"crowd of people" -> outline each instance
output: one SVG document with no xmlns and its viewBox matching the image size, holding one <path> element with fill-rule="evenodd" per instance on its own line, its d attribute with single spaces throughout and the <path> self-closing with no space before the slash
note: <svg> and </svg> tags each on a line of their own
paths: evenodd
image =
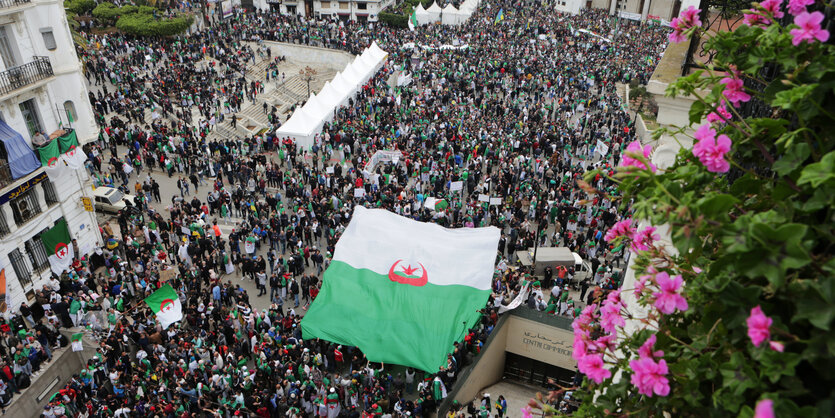
<svg viewBox="0 0 835 418">
<path fill-rule="evenodd" d="M 616 21 L 602 10 L 584 10 L 577 16 L 544 11 L 539 3 L 487 0 L 464 26 L 431 25 L 411 31 L 380 24 L 309 20 L 272 13 L 236 11 L 231 19 L 173 39 L 129 38 L 119 34 L 87 35 L 91 47 L 79 50 L 90 84 L 90 98 L 103 132 L 98 142 L 87 145 L 89 170 L 97 186 L 112 185 L 132 194 L 135 206 L 121 212 L 115 225 L 101 225 L 106 243 L 49 284 L 36 297 L 49 308 L 38 321 L 23 304 L 0 342 L 0 396 L 20 390 L 62 341 L 59 328 L 86 327 L 98 343 L 95 356 L 46 406 L 43 416 L 139 416 L 378 417 L 427 416 L 436 411 L 461 369 L 472 362 L 497 322 L 499 309 L 530 288 L 526 305 L 551 314 L 569 316 L 619 286 L 628 248 L 609 248 L 601 236 L 629 210 L 614 201 L 615 186 L 600 174 L 587 184 L 579 182 L 590 169 L 612 170 L 636 132 L 616 89 L 617 83 L 647 82 L 665 46 L 666 28 Z M 349 221 L 355 205 L 383 208 L 407 217 L 455 228 L 494 225 L 502 230 L 492 293 L 480 321 L 451 349 L 446 368 L 424 371 L 370 362 L 358 348 L 302 339 L 299 321 L 306 307 L 316 296 L 336 242 Z M 357 53 L 374 41 L 389 53 L 387 63 L 335 117 L 309 150 L 274 134 L 282 115 L 270 115 L 276 124 L 261 135 L 239 138 L 218 136 L 214 126 L 233 123 L 242 106 L 262 106 L 265 84 L 281 78 L 280 60 L 263 40 L 322 46 Z M 516 251 L 538 246 L 567 246 L 592 265 L 588 276 L 578 282 L 572 268 L 561 268 L 537 278 L 515 258 Z M 186 317 L 163 330 L 141 300 L 166 282 L 178 291 Z M 449 417 L 504 415 L 509 409 L 504 398 L 494 404 L 489 400 L 450 407 Z M 395 162 L 369 166 L 370 157 L 378 150 L 399 150 L 403 156 Z M 394 72 L 411 74 L 411 84 L 391 87 L 388 82 Z M 253 280 L 260 294 L 250 296 L 237 280 Z M 163 196 L 159 182 L 175 182 L 179 192 Z M 555 405 L 570 413 L 573 404 L 562 398 Z M 269 300 L 266 310 L 253 307 L 253 299 Z M 426 207 L 429 198 L 443 200 L 447 205 Z M 265 70 L 251 71 L 262 60 L 270 61 Z M 234 224 L 234 230 L 226 234 L 221 226 Z M 505 19 L 494 19 L 501 8 Z"/>
</svg>

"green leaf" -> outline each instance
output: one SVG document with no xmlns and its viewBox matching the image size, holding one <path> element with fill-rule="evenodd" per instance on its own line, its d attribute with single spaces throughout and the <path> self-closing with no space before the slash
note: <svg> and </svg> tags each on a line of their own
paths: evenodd
<svg viewBox="0 0 835 418">
<path fill-rule="evenodd" d="M 802 171 L 797 183 L 800 185 L 809 184 L 813 187 L 817 187 L 821 184 L 829 181 L 835 178 L 835 150 L 826 154 L 819 162 L 807 165 Z"/>
<path fill-rule="evenodd" d="M 780 176 L 786 176 L 798 168 L 811 154 L 810 146 L 804 142 L 800 142 L 794 146 L 790 147 L 784 156 L 774 163 L 773 168 Z"/>
<path fill-rule="evenodd" d="M 693 102 L 690 108 L 689 113 L 689 120 L 691 125 L 701 122 L 704 113 L 707 107 L 703 102 L 697 100 Z"/>
<path fill-rule="evenodd" d="M 720 218 L 726 218 L 730 210 L 740 200 L 728 194 L 718 194 L 710 196 L 697 200 L 697 208 L 706 216 L 713 219 Z"/>
</svg>

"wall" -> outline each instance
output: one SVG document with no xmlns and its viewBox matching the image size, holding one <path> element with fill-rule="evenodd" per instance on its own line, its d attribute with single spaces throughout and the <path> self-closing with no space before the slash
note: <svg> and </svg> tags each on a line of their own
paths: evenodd
<svg viewBox="0 0 835 418">
<path fill-rule="evenodd" d="M 571 331 L 558 328 L 528 319 L 516 316 L 512 316 L 509 322 L 506 326 L 509 330 L 507 335 L 505 351 L 570 370 L 574 369 L 576 362 L 572 357 L 573 335 Z"/>
<path fill-rule="evenodd" d="M 281 42 L 265 41 L 265 43 L 272 48 L 273 56 L 285 56 L 289 61 L 321 65 L 331 68 L 343 69 L 354 61 L 354 56 L 346 52 L 325 48 L 294 44 Z"/>
<path fill-rule="evenodd" d="M 83 342 L 84 350 L 80 352 L 72 352 L 71 345 L 53 352 L 53 360 L 46 369 L 41 368 L 42 374 L 33 381 L 30 387 L 14 397 L 12 403 L 4 409 L 5 415 L 12 417 L 38 417 L 51 396 L 65 385 L 74 374 L 78 374 L 87 361 L 95 352 L 95 343 L 85 338 Z M 37 397 L 46 390 L 47 395 L 38 402 Z M 61 331 L 67 338 L 71 338 L 71 333 Z M 58 382 L 52 385 L 57 377 Z"/>
<path fill-rule="evenodd" d="M 0 263 L 5 269 L 9 309 L 6 313 L 15 312 L 20 304 L 26 300 L 26 291 L 41 289 L 51 275 L 51 270 L 47 269 L 40 273 L 31 273 L 31 287 L 25 288 L 21 285 L 9 259 L 9 253 L 15 248 L 19 248 L 31 269 L 24 245 L 27 240 L 44 229 L 52 226 L 55 222 L 63 216 L 67 222 L 71 238 L 77 239 L 80 249 L 90 248 L 102 242 L 93 212 L 86 212 L 81 204 L 82 190 L 80 183 L 86 175 L 83 169 L 63 177 L 53 184 L 60 203 L 47 206 L 41 183 L 34 186 L 42 211 L 39 215 L 18 227 L 14 222 L 10 205 L 6 204 L 0 206 L 11 232 L 0 241 Z M 42 168 L 2 191 L 4 193 L 19 183 L 43 173 Z M 47 177 L 43 182 L 50 181 Z"/>
<path fill-rule="evenodd" d="M 481 352 L 469 369 L 460 374 L 456 383 L 443 404 L 451 404 L 452 400 L 456 400 L 460 403 L 464 404 L 470 401 L 483 389 L 499 381 L 503 374 L 506 354 L 505 345 L 509 328 L 507 323 L 511 316 L 507 315 L 501 317 L 494 331 L 488 339 Z"/>
<path fill-rule="evenodd" d="M 561 12 L 569 13 L 574 14 L 578 14 L 581 9 L 585 8 L 586 0 L 557 0 L 556 3 L 555 9 Z"/>
<path fill-rule="evenodd" d="M 493 332 L 489 337 L 474 362 L 460 373 L 455 384 L 449 391 L 448 396 L 442 403 L 439 409 L 439 417 L 443 415 L 451 406 L 454 399 L 463 404 L 476 397 L 483 389 L 500 381 L 504 373 L 506 353 L 510 352 L 570 370 L 576 370 L 576 361 L 572 359 L 573 335 L 570 318 L 550 315 L 522 306 L 501 316 Z"/>
</svg>

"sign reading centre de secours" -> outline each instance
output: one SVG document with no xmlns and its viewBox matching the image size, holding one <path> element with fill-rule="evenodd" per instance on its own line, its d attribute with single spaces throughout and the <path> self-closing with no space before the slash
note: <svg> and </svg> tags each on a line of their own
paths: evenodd
<svg viewBox="0 0 835 418">
<path fill-rule="evenodd" d="M 572 357 L 573 351 L 573 335 L 571 331 L 547 325 L 516 316 L 510 318 L 513 323 L 508 325 L 509 329 L 507 337 L 506 351 L 556 366 L 571 370 L 575 370 L 576 362 Z"/>
</svg>

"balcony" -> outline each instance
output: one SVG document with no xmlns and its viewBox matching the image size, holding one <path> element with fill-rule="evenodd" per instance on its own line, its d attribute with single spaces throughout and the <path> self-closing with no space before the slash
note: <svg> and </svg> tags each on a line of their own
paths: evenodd
<svg viewBox="0 0 835 418">
<path fill-rule="evenodd" d="M 30 0 L 0 0 L 0 10 L 28 4 L 30 3 Z"/>
<path fill-rule="evenodd" d="M 53 70 L 48 57 L 35 56 L 31 62 L 15 67 L 9 69 L 0 73 L 0 95 L 5 95 L 26 86 L 53 76 Z M 14 0 L 0 0 L 0 4 L 4 4 L 14 3 Z"/>
</svg>

